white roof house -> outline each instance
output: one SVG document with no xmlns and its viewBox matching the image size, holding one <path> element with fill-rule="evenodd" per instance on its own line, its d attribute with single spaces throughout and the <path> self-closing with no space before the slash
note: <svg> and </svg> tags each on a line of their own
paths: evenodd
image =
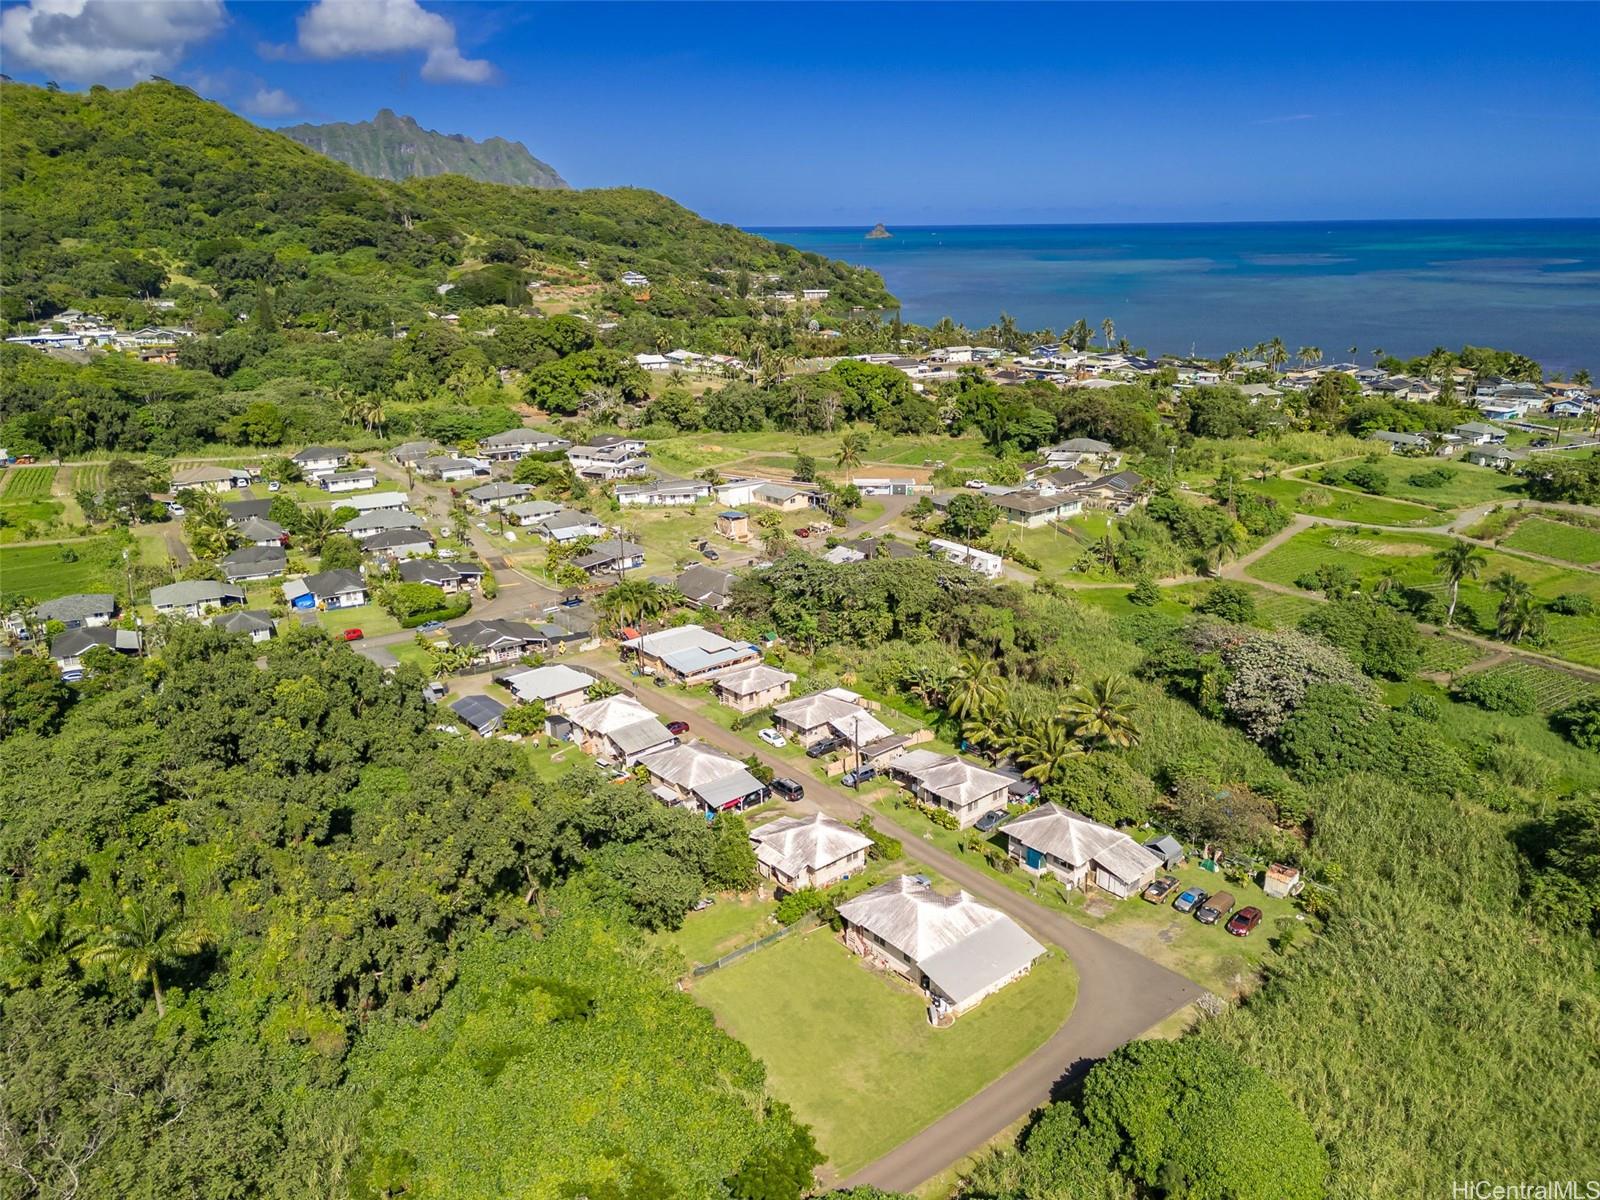
<svg viewBox="0 0 1600 1200">
<path fill-rule="evenodd" d="M 654 793 L 666 803 L 712 814 L 721 811 L 733 811 L 764 800 L 768 789 L 737 760 L 697 744 L 681 744 L 647 753 L 637 759 L 638 764 L 646 769 L 655 783 Z"/>
<path fill-rule="evenodd" d="M 586 690 L 596 682 L 595 676 L 562 664 L 552 664 L 505 676 L 501 680 L 521 702 L 538 701 L 544 703 L 549 711 L 562 712 L 583 703 Z"/>
<path fill-rule="evenodd" d="M 964 827 L 974 824 L 986 811 L 1005 804 L 1012 780 L 1008 776 L 980 767 L 956 756 L 929 750 L 912 750 L 894 760 L 889 769 L 892 776 L 906 785 L 918 799 L 951 812 Z"/>
<path fill-rule="evenodd" d="M 945 539 L 932 539 L 929 544 L 931 549 L 951 563 L 964 566 L 990 579 L 999 577 L 1003 570 L 1003 561 L 999 555 Z"/>
<path fill-rule="evenodd" d="M 750 835 L 760 872 L 786 890 L 796 890 L 806 887 L 825 887 L 864 867 L 872 841 L 859 831 L 825 814 L 817 813 L 807 817 L 784 817 L 753 830 Z"/>
<path fill-rule="evenodd" d="M 711 681 L 714 694 L 719 701 L 741 712 L 750 712 L 786 698 L 797 675 L 761 663 L 750 666 L 735 668 L 715 675 Z"/>
<path fill-rule="evenodd" d="M 711 674 L 737 665 L 759 661 L 761 652 L 750 644 L 731 641 L 698 625 L 684 625 L 626 640 L 623 646 L 636 652 L 641 660 L 664 670 L 680 681 L 701 681 Z"/>
<path fill-rule="evenodd" d="M 834 688 L 808 695 L 777 706 L 774 710 L 775 725 L 786 732 L 790 732 L 808 744 L 830 736 L 843 737 L 853 746 L 859 747 L 892 735 L 893 731 L 863 706 L 858 695 L 843 688 Z"/>
<path fill-rule="evenodd" d="M 406 493 L 389 491 L 359 496 L 342 496 L 335 500 L 329 502 L 329 507 L 336 509 L 343 507 L 351 508 L 362 514 L 380 511 L 408 511 L 410 500 Z"/>
<path fill-rule="evenodd" d="M 1045 804 L 1010 821 L 1001 827 L 1011 853 L 1025 869 L 1038 873 L 1049 871 L 1070 888 L 1089 882 L 1123 899 L 1142 889 L 1164 865 L 1162 857 L 1123 832 L 1091 820 L 1055 804 Z"/>
<path fill-rule="evenodd" d="M 579 734 L 578 742 L 586 752 L 611 761 L 620 761 L 630 766 L 644 755 L 676 744 L 676 738 L 661 723 L 654 713 L 631 696 L 615 695 L 577 706 L 566 713 L 566 719 Z"/>
<path fill-rule="evenodd" d="M 1045 948 L 1006 915 L 977 901 L 963 891 L 946 896 L 909 876 L 900 876 L 837 906 L 845 925 L 846 944 L 866 957 L 910 977 L 927 976 L 929 993 L 942 1005 L 958 1015 L 1029 970 L 1033 962 L 1046 953 Z"/>
</svg>

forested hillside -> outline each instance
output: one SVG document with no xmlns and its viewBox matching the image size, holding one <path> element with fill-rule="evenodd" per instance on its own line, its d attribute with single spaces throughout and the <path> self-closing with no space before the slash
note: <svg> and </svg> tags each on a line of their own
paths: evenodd
<svg viewBox="0 0 1600 1200">
<path fill-rule="evenodd" d="M 572 280 L 606 282 L 632 268 L 658 281 L 709 289 L 733 274 L 773 273 L 790 286 L 832 285 L 844 301 L 875 305 L 888 301 L 879 277 L 699 218 L 661 196 L 641 190 L 539 191 L 448 178 L 401 183 L 370 179 L 283 136 L 258 127 L 178 85 L 155 81 L 117 92 L 98 86 L 81 95 L 6 82 L 0 95 L 3 162 L 4 316 L 10 320 L 44 318 L 70 305 L 171 294 L 215 329 L 254 307 L 263 288 L 270 289 L 276 319 L 311 330 L 386 328 L 444 302 L 435 289 L 459 272 L 495 268 L 488 286 L 465 287 L 448 305 L 518 301 L 541 270 L 563 270 Z"/>
<path fill-rule="evenodd" d="M 370 121 L 282 126 L 278 132 L 373 178 L 396 180 L 452 173 L 485 182 L 540 188 L 565 188 L 569 186 L 550 165 L 534 157 L 523 144 L 495 136 L 480 142 L 466 136 L 423 129 L 413 117 L 398 115 L 385 107 Z"/>
</svg>

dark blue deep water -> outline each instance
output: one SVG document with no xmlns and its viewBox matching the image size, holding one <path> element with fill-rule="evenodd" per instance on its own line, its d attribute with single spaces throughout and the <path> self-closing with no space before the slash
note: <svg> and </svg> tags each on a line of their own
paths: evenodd
<svg viewBox="0 0 1600 1200">
<path fill-rule="evenodd" d="M 1107 315 L 1132 344 L 1157 352 L 1217 354 L 1281 336 L 1290 350 L 1316 344 L 1328 362 L 1348 359 L 1353 345 L 1364 362 L 1378 346 L 1403 357 L 1467 343 L 1517 350 L 1562 373 L 1586 366 L 1600 375 L 1600 220 L 1544 221 L 1335 222 L 1169 225 L 891 227 L 892 240 L 867 240 L 865 228 L 759 228 L 751 232 L 878 270 L 902 304 L 904 319 L 928 325 L 947 315 L 976 329 L 1009 312 L 1024 328 L 1060 330 L 1082 316 L 1096 328 Z"/>
</svg>

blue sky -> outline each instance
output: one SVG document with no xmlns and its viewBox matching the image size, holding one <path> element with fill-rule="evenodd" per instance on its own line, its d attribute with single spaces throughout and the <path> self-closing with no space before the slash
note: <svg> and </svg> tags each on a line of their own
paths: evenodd
<svg viewBox="0 0 1600 1200">
<path fill-rule="evenodd" d="M 641 185 L 662 191 L 708 216 L 745 225 L 1600 216 L 1600 76 L 1590 60 L 1600 40 L 1600 4 L 1152 5 L 498 4 L 363 0 L 240 3 L 236 0 L 29 0 L 3 5 L 0 42 L 7 74 L 76 88 L 163 73 L 272 127 L 293 121 L 360 120 L 387 106 L 442 131 L 519 139 L 577 186 Z"/>
</svg>

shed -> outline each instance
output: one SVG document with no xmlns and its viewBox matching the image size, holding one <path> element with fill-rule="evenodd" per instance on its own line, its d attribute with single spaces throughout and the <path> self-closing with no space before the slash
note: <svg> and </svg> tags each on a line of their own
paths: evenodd
<svg viewBox="0 0 1600 1200">
<path fill-rule="evenodd" d="M 1298 868 L 1282 864 L 1274 863 L 1269 865 L 1264 874 L 1263 889 L 1269 897 L 1281 899 L 1297 895 L 1303 890 L 1304 882 Z"/>
<path fill-rule="evenodd" d="M 1184 847 L 1170 835 L 1162 835 L 1144 844 L 1146 849 L 1151 851 L 1160 857 L 1166 869 L 1171 870 L 1181 865 L 1185 857 Z"/>
<path fill-rule="evenodd" d="M 499 729 L 506 707 L 498 701 L 486 695 L 466 695 L 450 704 L 451 710 L 478 733 L 485 736 L 495 732 Z"/>
</svg>

